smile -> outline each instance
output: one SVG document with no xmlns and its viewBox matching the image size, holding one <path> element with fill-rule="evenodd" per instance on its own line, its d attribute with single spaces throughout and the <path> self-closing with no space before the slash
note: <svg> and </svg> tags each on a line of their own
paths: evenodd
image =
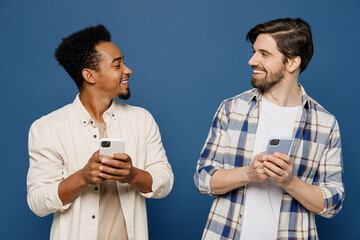
<svg viewBox="0 0 360 240">
<path fill-rule="evenodd" d="M 265 71 L 259 70 L 255 70 L 254 68 L 253 72 L 254 74 L 258 74 L 265 73 Z"/>
<path fill-rule="evenodd" d="M 120 80 L 120 84 L 128 84 L 128 82 L 129 78 L 123 78 Z"/>
</svg>

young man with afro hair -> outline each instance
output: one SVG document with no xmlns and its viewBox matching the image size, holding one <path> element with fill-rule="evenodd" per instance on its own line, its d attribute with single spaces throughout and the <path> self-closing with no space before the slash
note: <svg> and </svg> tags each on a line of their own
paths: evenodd
<svg viewBox="0 0 360 240">
<path fill-rule="evenodd" d="M 35 121 L 30 128 L 29 137 L 29 146 L 30 164 L 27 178 L 28 204 L 32 211 L 39 216 L 45 216 L 54 212 L 54 217 L 51 229 L 50 239 L 75 239 L 79 240 L 98 239 L 148 239 L 145 198 L 162 198 L 168 195 L 173 186 L 173 174 L 162 144 L 158 127 L 150 113 L 143 108 L 131 106 L 113 99 L 118 98 L 125 100 L 130 97 L 129 83 L 132 72 L 124 63 L 124 57 L 117 46 L 111 42 L 111 35 L 104 26 L 99 25 L 81 30 L 63 39 L 55 53 L 55 57 L 76 83 L 79 93 L 73 102 Z M 125 142 L 124 153 L 116 153 L 111 156 L 99 155 L 100 138 L 113 138 L 122 138 Z"/>
</svg>

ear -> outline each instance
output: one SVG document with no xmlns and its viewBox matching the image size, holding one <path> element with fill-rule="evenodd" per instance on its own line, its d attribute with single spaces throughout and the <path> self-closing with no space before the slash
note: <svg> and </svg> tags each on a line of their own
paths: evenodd
<svg viewBox="0 0 360 240">
<path fill-rule="evenodd" d="M 300 69 L 301 59 L 301 57 L 300 56 L 296 56 L 292 58 L 287 60 L 286 67 L 286 68 L 289 72 L 293 73 L 295 70 Z"/>
<path fill-rule="evenodd" d="M 94 77 L 93 72 L 94 70 L 86 68 L 85 67 L 82 71 L 82 75 L 85 81 L 90 84 L 94 84 L 96 82 Z"/>
</svg>

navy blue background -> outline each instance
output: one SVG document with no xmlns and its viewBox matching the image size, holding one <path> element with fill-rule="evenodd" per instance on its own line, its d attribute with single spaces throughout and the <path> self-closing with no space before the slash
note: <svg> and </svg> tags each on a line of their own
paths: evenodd
<svg viewBox="0 0 360 240">
<path fill-rule="evenodd" d="M 245 35 L 256 24 L 281 17 L 301 17 L 312 26 L 315 49 L 314 56 L 308 68 L 300 77 L 300 81 L 310 95 L 337 117 L 341 129 L 345 170 L 346 198 L 342 212 L 333 219 L 316 218 L 320 239 L 360 239 L 360 233 L 356 228 L 360 211 L 358 207 L 360 196 L 358 174 L 360 166 L 357 151 L 359 144 L 359 107 L 357 95 L 360 84 L 359 72 L 360 2 L 356 0 L 300 1 L 268 0 L 246 1 L 184 0 L 180 1 L 168 0 L 101 1 L 83 0 L 50 1 L 0 0 L 0 77 L 1 131 L 0 138 L 1 178 L 0 201 L 0 239 L 48 239 L 52 217 L 39 218 L 29 210 L 26 200 L 26 177 L 28 166 L 27 139 L 29 127 L 34 120 L 74 100 L 77 90 L 75 84 L 53 57 L 54 50 L 62 38 L 77 30 L 99 23 L 106 25 L 113 35 L 112 39 L 126 57 L 126 64 L 135 72 L 130 80 L 132 96 L 128 103 L 146 108 L 153 114 L 160 128 L 164 145 L 175 175 L 175 183 L 171 193 L 165 200 L 148 200 L 149 239 L 200 239 L 213 197 L 200 195 L 193 184 L 193 176 L 198 157 L 208 132 L 214 113 L 222 100 L 242 92 L 250 88 L 251 69 L 247 63 L 252 53 L 251 45 L 245 41 Z"/>
</svg>

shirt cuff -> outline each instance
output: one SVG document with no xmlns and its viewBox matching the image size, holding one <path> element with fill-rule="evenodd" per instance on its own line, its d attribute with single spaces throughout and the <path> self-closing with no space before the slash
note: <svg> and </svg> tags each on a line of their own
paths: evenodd
<svg viewBox="0 0 360 240">
<path fill-rule="evenodd" d="M 60 198 L 58 192 L 58 188 L 60 183 L 59 181 L 54 189 L 57 190 L 51 194 L 54 195 L 50 198 L 54 199 L 54 204 L 55 209 L 57 209 L 61 212 L 62 212 L 68 209 L 72 203 L 71 202 L 65 205 L 64 206 Z"/>
<path fill-rule="evenodd" d="M 165 190 L 165 184 L 161 173 L 155 170 L 147 170 L 147 172 L 151 175 L 152 179 L 152 191 L 148 193 L 145 193 L 138 191 L 143 197 L 148 198 L 161 198 L 166 196 L 167 194 Z"/>
</svg>

